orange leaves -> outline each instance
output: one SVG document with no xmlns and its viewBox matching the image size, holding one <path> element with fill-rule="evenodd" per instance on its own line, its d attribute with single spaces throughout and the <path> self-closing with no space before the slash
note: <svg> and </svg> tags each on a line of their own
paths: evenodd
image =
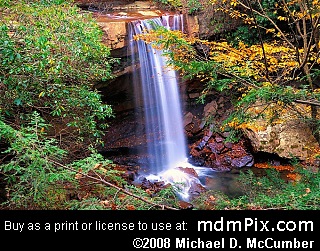
<svg viewBox="0 0 320 251">
<path fill-rule="evenodd" d="M 282 172 L 287 172 L 286 176 L 289 180 L 296 181 L 300 179 L 300 175 L 294 172 L 295 169 L 294 168 L 292 165 L 272 165 L 269 163 L 256 163 L 255 162 L 254 167 L 258 168 L 262 168 L 264 169 L 268 168 L 272 168 Z"/>
<path fill-rule="evenodd" d="M 128 210 L 136 210 L 135 206 L 133 205 L 127 205 L 126 208 Z"/>
<path fill-rule="evenodd" d="M 287 178 L 293 181 L 298 181 L 300 179 L 300 175 L 299 175 L 296 173 L 288 173 L 286 176 Z"/>
<path fill-rule="evenodd" d="M 255 163 L 254 166 L 258 168 L 273 168 L 279 171 L 285 171 L 283 170 L 289 171 L 293 171 L 294 169 L 294 167 L 290 165 L 272 165 L 268 163 Z"/>
</svg>

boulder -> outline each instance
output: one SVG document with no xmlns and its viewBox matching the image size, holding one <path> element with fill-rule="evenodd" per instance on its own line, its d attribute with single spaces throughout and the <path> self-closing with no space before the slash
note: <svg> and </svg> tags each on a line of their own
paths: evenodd
<svg viewBox="0 0 320 251">
<path fill-rule="evenodd" d="M 317 141 L 313 135 L 311 130 L 309 126 L 301 120 L 297 119 L 293 119 L 284 122 L 280 124 L 266 126 L 265 130 L 259 130 L 259 131 L 248 129 L 244 130 L 246 136 L 248 137 L 255 152 L 261 152 L 274 153 L 284 158 L 291 158 L 296 157 L 302 160 L 307 160 L 313 156 L 313 150 L 319 147 L 319 145 Z M 259 121 L 258 123 L 263 123 L 265 122 Z"/>
<path fill-rule="evenodd" d="M 310 127 L 301 117 L 301 113 L 307 116 L 311 116 L 309 107 L 305 105 L 295 105 L 294 109 L 288 109 L 276 104 L 270 106 L 260 103 L 252 107 L 251 112 L 254 108 L 256 113 L 262 113 L 266 116 L 271 113 L 277 112 L 278 118 L 271 124 L 267 122 L 267 117 L 263 119 L 261 118 L 255 119 L 251 121 L 251 125 L 242 130 L 250 141 L 254 152 L 263 152 L 275 154 L 283 158 L 297 158 L 305 161 L 310 159 L 313 157 L 315 149 L 319 149 L 319 144 L 314 136 Z"/>
</svg>

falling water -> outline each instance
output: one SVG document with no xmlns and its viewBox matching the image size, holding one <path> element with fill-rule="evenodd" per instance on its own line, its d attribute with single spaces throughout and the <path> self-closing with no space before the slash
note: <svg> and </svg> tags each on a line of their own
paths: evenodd
<svg viewBox="0 0 320 251">
<path fill-rule="evenodd" d="M 183 30 L 183 15 L 174 15 L 142 20 L 132 21 L 129 26 L 129 35 L 131 39 L 131 43 L 130 47 L 132 64 L 135 68 L 133 70 L 133 81 L 135 85 L 135 90 L 141 90 L 141 92 L 137 92 L 136 100 L 143 100 L 143 107 L 145 119 L 145 131 L 147 136 L 148 160 L 148 164 L 150 174 L 169 180 L 169 181 L 190 183 L 188 175 L 177 170 L 176 167 L 187 166 L 187 151 L 183 123 L 181 102 L 179 84 L 175 71 L 168 67 L 166 58 L 161 50 L 156 50 L 150 45 L 141 40 L 137 40 L 132 39 L 136 35 L 155 28 L 156 24 L 172 30 Z"/>
</svg>

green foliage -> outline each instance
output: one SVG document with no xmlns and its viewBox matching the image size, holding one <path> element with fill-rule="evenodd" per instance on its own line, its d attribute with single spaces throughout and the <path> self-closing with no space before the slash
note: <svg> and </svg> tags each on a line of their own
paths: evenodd
<svg viewBox="0 0 320 251">
<path fill-rule="evenodd" d="M 93 169 L 96 174 L 98 174 L 103 175 L 107 180 L 119 184 L 117 185 L 121 187 L 127 184 L 121 176 L 122 172 L 120 171 L 114 170 L 114 166 L 115 166 L 111 161 L 106 159 L 101 155 L 97 153 L 96 153 L 94 149 L 92 149 L 92 154 L 86 158 L 75 161 L 69 165 L 72 169 L 78 171 L 82 170 L 81 171 L 82 174 L 89 174 Z M 97 166 L 97 165 L 102 168 L 93 168 Z"/>
<path fill-rule="evenodd" d="M 207 191 L 202 193 L 198 196 L 192 199 L 191 203 L 195 206 L 195 210 L 222 210 L 227 209 L 230 205 L 230 200 L 227 195 L 226 195 L 219 191 L 209 190 Z"/>
<path fill-rule="evenodd" d="M 126 186 L 127 190 L 142 198 L 149 198 L 150 202 L 155 203 L 153 204 L 147 203 L 141 200 L 138 200 L 132 197 L 128 196 L 117 202 L 117 209 L 124 210 L 132 209 L 137 210 L 161 210 L 162 208 L 154 205 L 154 204 L 168 206 L 178 208 L 178 198 L 175 190 L 173 186 L 169 186 L 165 188 L 161 189 L 156 193 L 152 195 L 152 199 L 151 196 L 145 191 L 138 187 L 132 185 L 130 186 Z"/>
<path fill-rule="evenodd" d="M 251 203 L 259 198 L 262 194 L 265 195 L 267 194 L 269 198 L 270 197 L 274 196 L 280 193 L 285 187 L 285 183 L 283 179 L 282 180 L 278 171 L 274 169 L 268 169 L 270 170 L 266 170 L 266 176 L 260 177 L 259 178 L 254 174 L 252 170 L 250 170 L 246 173 L 241 172 L 240 175 L 240 182 Z"/>
<path fill-rule="evenodd" d="M 272 34 L 265 34 L 264 30 L 272 28 L 271 20 L 277 24 L 281 22 L 277 18 L 278 14 L 275 7 L 276 0 L 263 0 L 258 3 L 256 2 L 250 2 L 249 6 L 253 8 L 261 11 L 263 8 L 263 15 L 257 14 L 257 12 L 252 12 L 249 10 L 243 12 L 249 17 L 254 19 L 253 21 L 254 23 L 239 25 L 234 31 L 228 32 L 222 35 L 227 39 L 229 43 L 237 47 L 239 42 L 243 42 L 247 44 L 247 45 L 251 45 L 259 43 L 259 30 L 257 29 L 262 29 L 263 35 L 263 39 L 266 41 L 272 39 Z"/>
<path fill-rule="evenodd" d="M 239 42 L 243 42 L 246 44 L 251 45 L 256 44 L 259 40 L 259 38 L 258 33 L 256 29 L 253 29 L 247 26 L 240 26 L 236 28 L 236 30 L 231 32 L 227 32 L 226 35 L 224 35 L 229 43 L 236 47 L 239 45 Z"/>
<path fill-rule="evenodd" d="M 256 25 L 253 27 L 249 25 L 239 25 L 234 31 L 228 32 L 224 35 L 230 44 L 231 44 L 237 47 L 239 43 L 239 42 L 243 42 L 248 45 L 251 45 L 259 43 L 259 33 Z M 270 26 L 270 22 L 264 17 L 254 14 L 254 17 L 259 27 L 265 27 L 266 30 Z M 264 35 L 264 39 L 266 40 L 271 37 L 269 36 Z M 261 2 L 265 2 L 267 1 L 263 1 Z M 274 16 L 274 14 L 271 15 Z"/>
<path fill-rule="evenodd" d="M 188 13 L 191 14 L 193 14 L 201 10 L 202 10 L 203 7 L 199 0 L 154 0 L 154 2 L 162 5 L 168 8 L 177 9 L 182 8 L 180 7 L 186 8 Z"/>
<path fill-rule="evenodd" d="M 171 7 L 176 8 L 181 6 L 181 2 L 180 0 L 176 1 L 172 0 L 155 0 L 153 1 L 164 6 L 166 6 L 171 8 L 173 8 Z"/>
<path fill-rule="evenodd" d="M 1 15 L 0 36 L 0 77 L 1 89 L 0 112 L 10 120 L 18 120 L 23 124 L 22 115 L 36 109 L 44 114 L 49 114 L 53 117 L 63 118 L 63 123 L 77 129 L 78 135 L 74 134 L 75 137 L 84 137 L 89 138 L 101 136 L 101 131 L 105 126 L 99 129 L 98 121 L 113 116 L 111 106 L 102 103 L 100 94 L 93 87 L 94 82 L 113 78 L 110 71 L 115 60 L 110 57 L 110 49 L 102 43 L 102 31 L 90 14 L 81 13 L 78 8 L 68 4 L 68 1 L 57 0 L 55 1 L 11 1 L 3 4 L 0 11 L 5 15 Z"/>
<path fill-rule="evenodd" d="M 194 14 L 202 10 L 203 8 L 203 7 L 199 0 L 188 0 L 187 3 L 188 13 L 190 14 Z"/>
<path fill-rule="evenodd" d="M 81 202 L 77 200 L 74 200 L 68 203 L 69 209 L 72 210 L 104 210 L 104 207 L 102 203 L 101 205 L 101 200 L 98 200 L 100 199 L 93 197 L 95 198 L 90 197 L 90 198 L 82 200 Z"/>
<path fill-rule="evenodd" d="M 0 91 L 1 95 L 0 106 L 0 142 L 3 150 L 0 154 L 3 161 L 0 165 L 0 172 L 5 177 L 8 198 L 1 208 L 20 209 L 55 209 L 136 210 L 154 208 L 153 204 L 136 197 L 146 198 L 155 203 L 176 204 L 176 198 L 172 188 L 166 188 L 152 198 L 146 191 L 131 185 L 123 178 L 123 171 L 118 171 L 113 163 L 96 153 L 90 139 L 99 139 L 107 126 L 105 120 L 113 115 L 112 107 L 102 102 L 100 93 L 92 88 L 95 82 L 111 79 L 111 67 L 118 61 L 110 57 L 110 49 L 102 43 L 102 31 L 90 14 L 82 12 L 68 1 L 59 0 L 19 1 L 2 1 L 0 3 L 0 48 Z M 81 152 L 81 156 L 70 156 L 69 149 Z M 123 187 L 135 194 L 129 195 L 118 190 Z M 58 126 L 63 133 L 55 134 Z M 87 142 L 78 147 L 80 141 Z"/>
<path fill-rule="evenodd" d="M 55 163 L 58 159 L 61 164 L 69 158 L 67 150 L 81 140 L 88 142 L 99 138 L 106 127 L 106 118 L 113 116 L 112 107 L 102 102 L 100 93 L 93 89 L 94 82 L 113 78 L 111 72 L 112 64 L 118 61 L 110 57 L 110 49 L 102 43 L 102 31 L 91 15 L 83 13 L 69 1 L 58 0 L 20 1 L 2 1 L 0 3 L 0 92 L 1 96 L 0 105 L 0 143 L 9 146 L 1 154 L 6 160 L 0 167 L 8 183 L 7 187 L 9 196 L 7 203 L 10 207 L 27 208 L 31 205 L 37 208 L 63 208 L 66 200 L 66 189 L 62 183 L 69 182 L 76 183 L 71 173 Z M 57 123 L 65 133 L 59 135 L 59 141 L 55 140 Z M 86 155 L 85 150 L 89 151 L 90 143 L 83 145 L 82 157 Z"/>
<path fill-rule="evenodd" d="M 274 169 L 266 170 L 266 175 L 262 177 L 257 177 L 252 171 L 245 174 L 241 172 L 240 181 L 243 187 L 246 192 L 246 196 L 234 200 L 233 203 L 238 205 L 240 207 L 247 208 L 254 207 L 262 209 L 274 209 L 297 210 L 312 210 L 320 208 L 319 190 L 320 182 L 320 177 L 319 173 L 304 169 L 300 167 L 301 168 L 297 168 L 297 174 L 302 178 L 297 182 L 287 181 L 280 177 L 280 172 Z"/>
<path fill-rule="evenodd" d="M 67 203 L 70 210 L 162 210 L 162 208 L 150 203 L 140 200 L 133 196 L 129 196 L 121 194 L 117 189 L 111 188 L 105 188 L 105 192 L 101 192 L 100 197 L 88 197 L 81 200 L 73 200 Z M 154 203 L 158 203 L 158 205 L 177 206 L 177 197 L 173 192 L 171 188 L 165 188 L 159 193 L 154 195 L 150 202 Z M 130 192 L 136 196 L 143 198 L 148 198 L 151 196 L 143 190 L 137 187 L 129 184 L 126 188 L 128 192 Z"/>
<path fill-rule="evenodd" d="M 67 165 L 60 164 L 66 156 L 67 152 L 59 148 L 56 140 L 47 138 L 43 130 L 48 126 L 36 111 L 29 116 L 30 121 L 26 127 L 16 130 L 2 121 L 0 121 L 1 140 L 7 142 L 10 146 L 0 154 L 5 157 L 6 161 L 0 165 L 0 172 L 5 175 L 5 179 L 7 182 L 7 192 L 8 196 L 7 201 L 1 206 L 16 209 L 40 209 L 103 210 L 125 210 L 129 209 L 136 210 L 153 208 L 153 206 L 142 200 L 136 199 L 137 195 L 143 198 L 151 197 L 145 191 L 135 186 L 128 184 L 126 180 L 122 177 L 123 171 L 116 170 L 115 165 L 93 150 L 91 155 L 87 157 L 73 162 Z M 172 187 L 167 187 L 149 199 L 154 203 L 161 203 L 164 205 L 177 205 L 177 199 L 175 191 Z M 126 191 L 133 193 L 135 196 L 123 195 L 116 187 L 126 187 Z M 72 193 L 79 194 L 72 199 Z M 109 185 L 114 183 L 114 187 Z"/>
<path fill-rule="evenodd" d="M 54 207 L 60 192 L 59 186 L 56 187 L 54 198 L 48 196 L 48 192 L 52 189 L 52 185 L 58 181 L 70 178 L 65 171 L 53 165 L 50 160 L 60 160 L 65 156 L 66 152 L 57 147 L 55 139 L 48 139 L 42 131 L 42 129 L 48 126 L 36 111 L 30 117 L 30 121 L 28 126 L 22 128 L 18 131 L 6 124 L 1 119 L 0 123 L 1 139 L 7 141 L 10 146 L 3 152 L 10 160 L 0 165 L 1 173 L 5 174 L 6 179 L 8 183 L 7 187 L 9 196 L 8 203 L 12 206 L 19 208 L 26 208 L 31 204 L 41 207 Z"/>
<path fill-rule="evenodd" d="M 300 177 L 299 181 L 285 181 L 278 170 L 274 169 L 267 169 L 264 175 L 260 175 L 258 176 L 250 169 L 245 172 L 241 172 L 239 178 L 239 183 L 245 194 L 234 198 L 230 198 L 219 191 L 208 191 L 200 195 L 192 200 L 198 210 L 271 210 L 320 210 L 320 194 L 319 190 L 320 186 L 320 176 L 319 172 L 314 172 L 300 167 L 296 167 L 295 173 Z"/>
</svg>

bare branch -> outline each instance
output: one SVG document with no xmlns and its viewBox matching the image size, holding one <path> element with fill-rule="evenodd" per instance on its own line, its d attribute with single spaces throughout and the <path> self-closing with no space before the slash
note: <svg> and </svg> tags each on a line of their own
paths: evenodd
<svg viewBox="0 0 320 251">
<path fill-rule="evenodd" d="M 294 102 L 298 103 L 307 104 L 315 106 L 319 106 L 320 108 L 320 102 L 319 102 L 316 100 L 294 100 Z"/>
<path fill-rule="evenodd" d="M 295 47 L 289 40 L 286 36 L 278 26 L 267 14 L 260 12 L 255 9 L 252 9 L 253 12 L 267 19 L 271 22 L 274 27 L 279 33 L 280 35 L 281 33 L 281 37 L 286 41 L 289 46 L 290 44 L 290 47 L 295 48 Z M 239 0 L 239 4 L 246 9 L 250 10 L 250 7 L 246 5 L 240 1 Z"/>
</svg>

